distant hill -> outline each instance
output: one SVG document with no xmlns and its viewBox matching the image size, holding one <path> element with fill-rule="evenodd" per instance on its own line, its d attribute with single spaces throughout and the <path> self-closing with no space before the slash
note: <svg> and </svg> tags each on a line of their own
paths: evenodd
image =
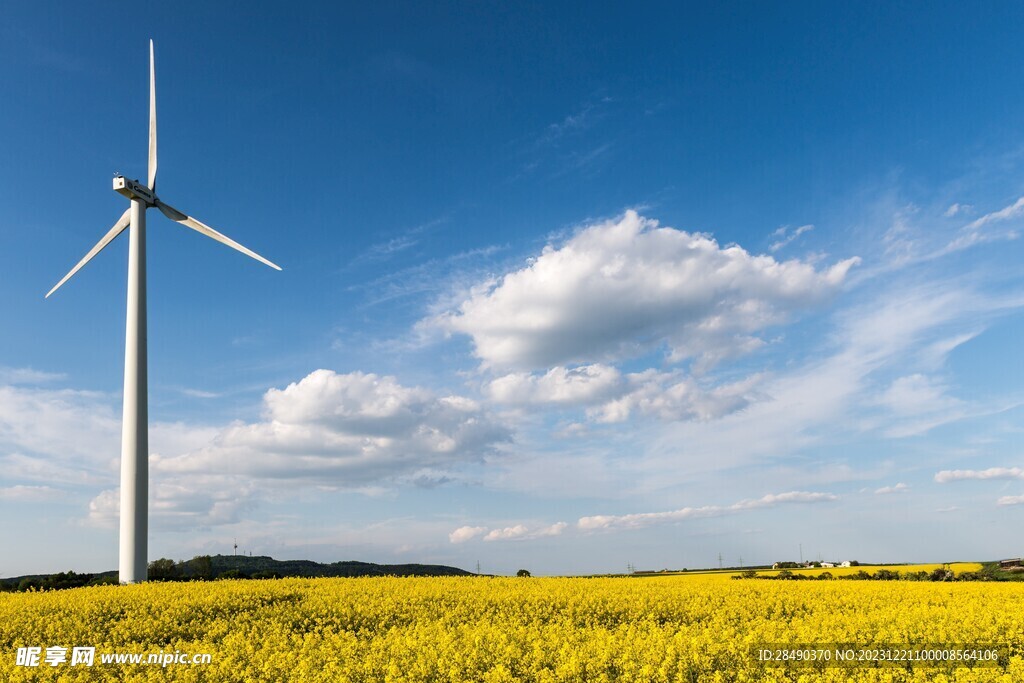
<svg viewBox="0 0 1024 683">
<path fill-rule="evenodd" d="M 210 557 L 210 567 L 209 576 L 215 578 L 227 572 L 239 572 L 242 578 L 251 577 L 255 574 L 264 576 L 276 574 L 281 577 L 346 577 L 381 576 L 473 576 L 471 572 L 450 566 L 421 564 L 379 564 L 355 561 L 342 561 L 331 563 L 322 563 L 306 560 L 277 560 L 269 556 L 215 555 Z M 28 575 L 0 579 L 0 587 L 9 590 L 28 587 L 67 588 L 98 583 L 116 582 L 119 573 L 115 570 L 91 574 L 78 574 L 74 572 Z M 178 578 L 197 578 L 197 565 L 191 560 L 174 563 Z"/>
<path fill-rule="evenodd" d="M 348 577 L 371 576 L 469 576 L 473 574 L 458 568 L 442 565 L 412 564 L 379 564 L 355 561 L 341 561 L 327 564 L 306 560 L 277 560 L 268 556 L 217 555 L 210 556 L 214 576 L 230 570 L 237 570 L 247 575 L 262 572 L 275 572 L 283 577 Z M 189 560 L 177 565 L 183 575 L 189 576 L 193 573 Z"/>
</svg>

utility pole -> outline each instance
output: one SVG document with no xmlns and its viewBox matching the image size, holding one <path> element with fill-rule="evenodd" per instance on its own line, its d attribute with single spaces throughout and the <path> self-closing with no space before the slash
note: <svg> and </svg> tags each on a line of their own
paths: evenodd
<svg viewBox="0 0 1024 683">
<path fill-rule="evenodd" d="M 739 559 L 739 564 L 741 568 L 744 566 L 743 559 L 741 555 Z"/>
<path fill-rule="evenodd" d="M 476 573 L 479 575 L 481 571 L 479 559 L 476 563 Z"/>
<path fill-rule="evenodd" d="M 802 565 L 803 563 L 802 546 L 802 542 L 799 546 L 800 550 L 800 561 Z"/>
<path fill-rule="evenodd" d="M 238 547 L 237 542 L 237 538 L 235 538 L 233 543 L 233 556 L 237 557 L 237 549 Z"/>
<path fill-rule="evenodd" d="M 718 557 L 719 564 L 719 568 L 722 569 L 723 565 L 723 560 L 721 552 L 719 552 Z"/>
</svg>

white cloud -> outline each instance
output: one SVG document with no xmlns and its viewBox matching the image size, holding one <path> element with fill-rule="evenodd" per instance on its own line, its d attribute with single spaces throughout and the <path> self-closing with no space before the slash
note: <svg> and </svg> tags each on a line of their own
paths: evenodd
<svg viewBox="0 0 1024 683">
<path fill-rule="evenodd" d="M 446 467 L 480 460 L 509 436 L 509 432 L 490 417 L 475 401 L 457 396 L 438 397 L 426 389 L 401 386 L 394 378 L 360 373 L 340 374 L 320 369 L 282 390 L 272 389 L 265 394 L 265 420 L 250 424 L 236 423 L 223 429 L 209 446 L 175 457 L 154 458 L 154 470 L 164 473 L 228 473 L 275 480 L 308 480 L 354 488 L 430 470 L 435 475 Z"/>
<path fill-rule="evenodd" d="M 454 544 L 463 543 L 477 537 L 487 531 L 486 527 L 479 526 L 475 527 L 471 526 L 464 526 L 457 529 L 449 534 L 449 541 Z"/>
<path fill-rule="evenodd" d="M 1018 495 L 1014 496 L 1005 496 L 998 498 L 997 505 L 1001 506 L 1020 505 L 1024 504 L 1024 495 Z"/>
<path fill-rule="evenodd" d="M 915 415 L 946 410 L 961 405 L 961 401 L 945 395 L 945 386 L 935 380 L 921 374 L 916 374 L 908 376 L 901 377 L 893 381 L 890 386 L 880 397 L 880 402 L 899 414 Z"/>
<path fill-rule="evenodd" d="M 686 507 L 671 511 L 648 513 L 638 513 L 623 515 L 602 515 L 583 517 L 578 520 L 578 528 L 587 531 L 626 528 L 633 529 L 693 519 L 722 516 L 750 510 L 771 507 L 782 504 L 827 502 L 837 500 L 837 496 L 828 493 L 793 491 L 779 494 L 769 494 L 757 499 L 743 500 L 728 506 L 718 506 Z"/>
<path fill-rule="evenodd" d="M 618 370 L 607 365 L 593 364 L 570 369 L 560 366 L 556 366 L 543 375 L 524 373 L 511 373 L 491 381 L 485 389 L 489 397 L 496 402 L 508 404 L 588 404 L 606 399 L 621 392 L 624 385 L 623 378 Z"/>
<path fill-rule="evenodd" d="M 953 217 L 959 214 L 968 212 L 974 207 L 968 204 L 954 203 L 948 207 L 946 211 L 942 214 L 946 217 Z"/>
<path fill-rule="evenodd" d="M 934 475 L 934 480 L 939 483 L 946 483 L 954 481 L 972 480 L 1013 479 L 1024 479 L 1024 469 L 1017 467 L 1008 468 L 1004 467 L 993 467 L 983 470 L 944 470 L 939 472 Z"/>
<path fill-rule="evenodd" d="M 484 537 L 483 541 L 510 540 L 524 538 L 529 533 L 529 529 L 525 525 L 517 524 L 515 526 L 492 530 Z"/>
<path fill-rule="evenodd" d="M 756 389 L 765 377 L 756 375 L 735 382 L 711 387 L 680 372 L 660 372 L 653 369 L 624 375 L 615 368 L 599 364 L 568 369 L 559 365 L 545 373 L 511 373 L 495 379 L 484 387 L 491 400 L 508 405 L 544 407 L 558 405 L 563 407 L 586 406 L 589 420 L 607 424 L 622 422 L 635 415 L 670 421 L 697 420 L 712 420 L 742 409 L 765 396 Z"/>
<path fill-rule="evenodd" d="M 992 223 L 1005 221 L 1019 216 L 1024 214 L 1024 197 L 1020 197 L 1012 204 L 1001 209 L 987 214 L 979 218 L 964 226 L 964 230 L 969 231 L 974 231 L 988 224 Z"/>
<path fill-rule="evenodd" d="M 737 382 L 706 388 L 692 378 L 682 376 L 677 373 L 662 373 L 652 370 L 628 375 L 629 392 L 587 412 L 590 418 L 603 423 L 622 422 L 635 413 L 668 421 L 709 421 L 742 410 L 755 401 L 766 397 L 757 389 L 764 379 L 763 375 L 754 375 Z"/>
<path fill-rule="evenodd" d="M 858 258 L 846 259 L 821 272 L 799 259 L 780 262 L 769 256 L 754 256 L 737 246 L 721 247 L 709 237 L 660 226 L 630 210 L 619 219 L 589 226 L 560 246 L 549 245 L 526 267 L 478 287 L 455 310 L 433 318 L 433 323 L 448 331 L 471 336 L 477 356 L 489 367 L 544 368 L 575 363 L 603 362 L 637 356 L 667 344 L 673 360 L 697 358 L 703 366 L 752 350 L 762 343 L 756 334 L 785 320 L 793 313 L 823 300 L 836 291 Z"/>
<path fill-rule="evenodd" d="M 775 370 L 753 389 L 765 397 L 709 423 L 696 420 L 676 421 L 632 435 L 631 446 L 644 453 L 643 459 L 632 464 L 629 481 L 632 490 L 655 492 L 706 478 L 727 468 L 743 468 L 752 463 L 781 463 L 795 455 L 810 456 L 817 450 L 871 433 L 883 434 L 896 426 L 908 427 L 906 417 L 878 411 L 878 385 L 890 386 L 883 378 L 904 376 L 915 369 L 922 348 L 933 349 L 928 363 L 941 362 L 935 341 L 948 338 L 951 329 L 962 329 L 966 320 L 975 328 L 987 317 L 1011 309 L 1004 301 L 989 299 L 960 282 L 950 281 L 891 284 L 834 316 L 832 326 L 823 336 L 824 343 L 803 355 L 805 359 Z M 975 416 L 1003 411 L 1004 406 L 971 404 L 971 414 Z M 781 479 L 778 486 L 792 486 Z"/>
<path fill-rule="evenodd" d="M 0 366 L 0 383 L 5 384 L 25 385 L 26 384 L 44 384 L 67 378 L 63 373 L 55 373 L 40 371 L 30 368 L 15 368 Z"/>
<path fill-rule="evenodd" d="M 192 398 L 209 399 L 222 397 L 222 394 L 193 388 L 182 388 L 181 393 Z"/>
<path fill-rule="evenodd" d="M 504 540 L 526 540 L 561 535 L 568 526 L 565 522 L 560 522 L 547 526 L 532 529 L 522 524 L 490 531 L 482 540 L 489 542 Z"/>
<path fill-rule="evenodd" d="M 449 541 L 454 544 L 459 544 L 476 538 L 486 533 L 481 540 L 488 542 L 511 540 L 530 540 L 561 535 L 569 526 L 564 521 L 545 526 L 531 527 L 521 523 L 506 527 L 492 529 L 488 531 L 488 527 L 478 526 L 462 526 L 449 534 Z"/>
<path fill-rule="evenodd" d="M 901 482 L 894 485 L 882 487 L 875 490 L 875 495 L 888 495 L 906 492 L 910 487 L 904 483 Z"/>
<path fill-rule="evenodd" d="M 77 463 L 78 469 L 84 465 L 94 467 L 103 465 L 118 456 L 120 440 L 120 415 L 110 397 L 94 392 L 45 389 L 11 386 L 0 386 L 0 446 L 9 452 L 26 452 L 57 460 Z"/>
<path fill-rule="evenodd" d="M 1000 223 L 1020 217 L 1024 212 L 1024 197 L 1020 197 L 1012 204 L 1001 209 L 982 216 L 961 228 L 959 235 L 933 256 L 940 256 L 967 248 L 973 245 L 1000 239 L 1014 239 L 1017 235 L 1016 231 L 1010 230 L 994 234 L 981 229 L 995 223 Z"/>
<path fill-rule="evenodd" d="M 786 246 L 801 236 L 801 235 L 814 229 L 814 225 L 804 225 L 799 227 L 787 236 L 788 227 L 783 227 L 775 231 L 772 236 L 782 238 L 770 245 L 769 250 L 774 253 L 778 251 Z"/>
<path fill-rule="evenodd" d="M 14 501 L 19 502 L 38 502 L 55 500 L 66 496 L 66 492 L 47 486 L 25 485 L 15 485 L 7 487 L 0 487 L 0 500 Z"/>
<path fill-rule="evenodd" d="M 394 378 L 357 373 L 345 375 L 321 370 L 283 389 L 265 393 L 265 419 L 251 423 L 236 422 L 222 427 L 156 422 L 150 425 L 151 512 L 154 528 L 179 529 L 237 522 L 254 502 L 310 483 L 370 495 L 379 494 L 382 485 L 436 486 L 451 480 L 450 471 L 461 464 L 481 460 L 511 435 L 475 401 L 461 396 L 438 396 L 425 389 L 401 386 Z M 48 487 L 60 486 L 92 497 L 86 521 L 104 527 L 116 523 L 120 450 L 120 413 L 116 397 L 94 392 L 10 386 L 0 386 L 0 460 L 8 487 L 0 490 L 2 499 L 44 498 Z"/>
<path fill-rule="evenodd" d="M 896 421 L 885 433 L 889 436 L 896 438 L 918 435 L 940 425 L 963 417 L 966 413 L 963 401 L 947 395 L 945 385 L 934 379 L 920 373 L 895 379 L 878 399 L 878 403 L 892 411 Z"/>
<path fill-rule="evenodd" d="M 155 530 L 188 531 L 219 525 L 236 523 L 242 520 L 243 512 L 254 507 L 253 495 L 255 488 L 252 483 L 237 477 L 199 475 L 180 479 L 163 479 L 150 482 L 149 506 L 151 525 Z M 90 501 L 87 522 L 93 526 L 111 528 L 117 527 L 120 505 L 120 490 L 115 488 L 102 491 Z"/>
</svg>

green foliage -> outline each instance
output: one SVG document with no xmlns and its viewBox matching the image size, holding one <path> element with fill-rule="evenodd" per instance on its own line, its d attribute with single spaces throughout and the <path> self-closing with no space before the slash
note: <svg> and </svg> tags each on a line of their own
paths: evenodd
<svg viewBox="0 0 1024 683">
<path fill-rule="evenodd" d="M 219 574 L 217 578 L 220 580 L 245 579 L 249 577 L 238 569 L 230 569 Z"/>
<path fill-rule="evenodd" d="M 516 576 L 519 577 L 531 577 L 531 573 L 528 570 L 524 569 L 520 569 L 519 571 L 518 569 Z"/>
<path fill-rule="evenodd" d="M 87 585 L 92 586 L 117 585 L 120 583 L 116 575 L 105 575 L 103 576 L 95 576 L 91 579 L 89 581 Z"/>
<path fill-rule="evenodd" d="M 149 563 L 148 568 L 148 580 L 155 581 L 159 581 L 174 580 L 178 578 L 179 574 L 178 568 L 176 564 L 173 560 L 166 558 L 160 558 Z"/>
<path fill-rule="evenodd" d="M 210 580 L 214 577 L 212 558 L 208 555 L 194 556 L 188 563 L 188 570 L 192 578 L 203 580 Z"/>
<path fill-rule="evenodd" d="M 279 579 L 283 577 L 277 572 L 273 571 L 261 571 L 252 574 L 251 577 L 253 579 Z"/>
</svg>

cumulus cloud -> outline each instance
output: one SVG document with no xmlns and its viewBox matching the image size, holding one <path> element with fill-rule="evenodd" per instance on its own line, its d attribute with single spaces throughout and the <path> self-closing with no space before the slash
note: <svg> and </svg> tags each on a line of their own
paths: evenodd
<svg viewBox="0 0 1024 683">
<path fill-rule="evenodd" d="M 509 527 L 490 529 L 480 526 L 462 526 L 448 535 L 451 543 L 455 544 L 462 543 L 477 538 L 486 532 L 482 540 L 488 542 L 511 540 L 528 540 L 561 535 L 568 526 L 564 521 L 545 526 L 533 527 L 522 524 L 517 524 Z"/>
<path fill-rule="evenodd" d="M 487 531 L 487 527 L 477 526 L 463 526 L 455 530 L 449 534 L 449 541 L 454 544 L 463 543 L 477 537 Z"/>
<path fill-rule="evenodd" d="M 908 490 L 909 486 L 901 482 L 894 485 L 882 487 L 875 490 L 875 495 L 888 495 L 902 493 Z"/>
<path fill-rule="evenodd" d="M 835 494 L 816 492 L 793 491 L 779 494 L 769 494 L 757 499 L 743 500 L 728 506 L 718 506 L 686 507 L 670 511 L 621 515 L 602 515 L 583 517 L 579 519 L 577 525 L 581 530 L 590 531 L 612 529 L 634 529 L 694 519 L 723 516 L 751 510 L 772 507 L 782 504 L 827 502 L 837 500 Z"/>
<path fill-rule="evenodd" d="M 158 530 L 185 531 L 238 522 L 242 520 L 243 512 L 254 507 L 254 485 L 236 478 L 212 475 L 191 477 L 181 480 L 167 480 L 151 482 L 150 488 L 149 509 L 153 527 Z M 90 501 L 87 522 L 93 526 L 111 528 L 117 527 L 120 504 L 120 489 L 109 489 L 101 492 Z"/>
<path fill-rule="evenodd" d="M 672 361 L 695 358 L 704 366 L 754 349 L 763 343 L 757 335 L 770 326 L 784 322 L 792 313 L 822 301 L 836 291 L 858 258 L 846 259 L 822 271 L 801 260 L 776 261 L 772 256 L 754 256 L 737 246 L 722 247 L 709 236 L 667 228 L 630 210 L 620 218 L 587 227 L 560 246 L 548 245 L 528 266 L 475 288 L 457 308 L 430 321 L 448 331 L 471 336 L 476 354 L 488 367 L 534 369 L 582 363 L 608 362 L 640 355 L 660 346 L 668 346 Z"/>
<path fill-rule="evenodd" d="M 1004 467 L 993 467 L 983 470 L 944 470 L 939 472 L 934 475 L 934 480 L 939 483 L 946 483 L 954 481 L 972 480 L 1009 479 L 1024 479 L 1024 469 L 1017 467 L 1008 468 Z"/>
<path fill-rule="evenodd" d="M 94 392 L 59 389 L 44 389 L 9 385 L 0 387 L 0 448 L 8 453 L 26 453 L 44 457 L 49 461 L 75 463 L 77 468 L 102 466 L 119 453 L 120 433 L 120 417 L 119 412 L 110 397 Z"/>
<path fill-rule="evenodd" d="M 549 526 L 544 526 L 537 528 L 531 528 L 521 524 L 500 529 L 491 530 L 483 539 L 485 541 L 516 540 L 526 540 L 560 535 L 569 526 L 564 522 L 559 522 Z"/>
<path fill-rule="evenodd" d="M 542 375 L 526 373 L 511 373 L 491 381 L 485 389 L 492 400 L 507 404 L 587 404 L 603 400 L 621 392 L 624 382 L 620 372 L 613 367 L 600 364 L 592 364 L 569 369 L 558 365 Z"/>
<path fill-rule="evenodd" d="M 652 369 L 637 373 L 624 374 L 609 365 L 595 364 L 569 369 L 559 365 L 545 373 L 512 373 L 499 377 L 486 385 L 485 391 L 492 400 L 500 403 L 522 406 L 587 406 L 587 416 L 590 420 L 603 423 L 618 423 L 636 415 L 670 421 L 691 420 L 711 420 L 744 408 L 752 402 L 765 397 L 756 389 L 764 377 L 756 374 L 741 381 L 710 387 L 679 372 L 662 372 Z"/>
<path fill-rule="evenodd" d="M 342 375 L 322 369 L 283 389 L 271 389 L 264 397 L 264 418 L 252 423 L 235 422 L 222 427 L 156 422 L 150 425 L 151 512 L 154 528 L 182 529 L 238 522 L 255 502 L 296 484 L 325 486 L 373 495 L 389 484 L 435 487 L 453 479 L 452 473 L 460 464 L 483 459 L 511 434 L 474 400 L 457 395 L 437 395 L 423 388 L 402 386 L 393 378 L 360 373 Z M 0 500 L 45 500 L 72 490 L 91 498 L 85 522 L 97 526 L 115 525 L 119 501 L 116 490 L 120 451 L 120 414 L 117 397 L 94 392 L 0 384 L 0 465 L 4 467 L 6 488 L 0 489 Z"/>
<path fill-rule="evenodd" d="M 621 396 L 589 410 L 588 415 L 591 419 L 604 423 L 615 423 L 624 421 L 634 414 L 670 421 L 710 421 L 741 410 L 756 401 L 767 397 L 757 389 L 764 377 L 757 374 L 740 381 L 706 388 L 691 377 L 685 377 L 677 373 L 665 373 L 649 370 L 628 375 L 629 390 Z"/>
<path fill-rule="evenodd" d="M 429 471 L 435 481 L 444 467 L 481 459 L 509 436 L 508 430 L 494 421 L 476 401 L 461 396 L 437 396 L 425 389 L 400 385 L 395 378 L 361 373 L 340 374 L 327 370 L 318 370 L 284 389 L 270 389 L 265 395 L 265 420 L 248 424 L 238 422 L 222 430 L 209 446 L 176 457 L 154 458 L 154 470 L 165 473 L 229 473 L 276 480 L 308 480 L 354 487 Z"/>
</svg>

